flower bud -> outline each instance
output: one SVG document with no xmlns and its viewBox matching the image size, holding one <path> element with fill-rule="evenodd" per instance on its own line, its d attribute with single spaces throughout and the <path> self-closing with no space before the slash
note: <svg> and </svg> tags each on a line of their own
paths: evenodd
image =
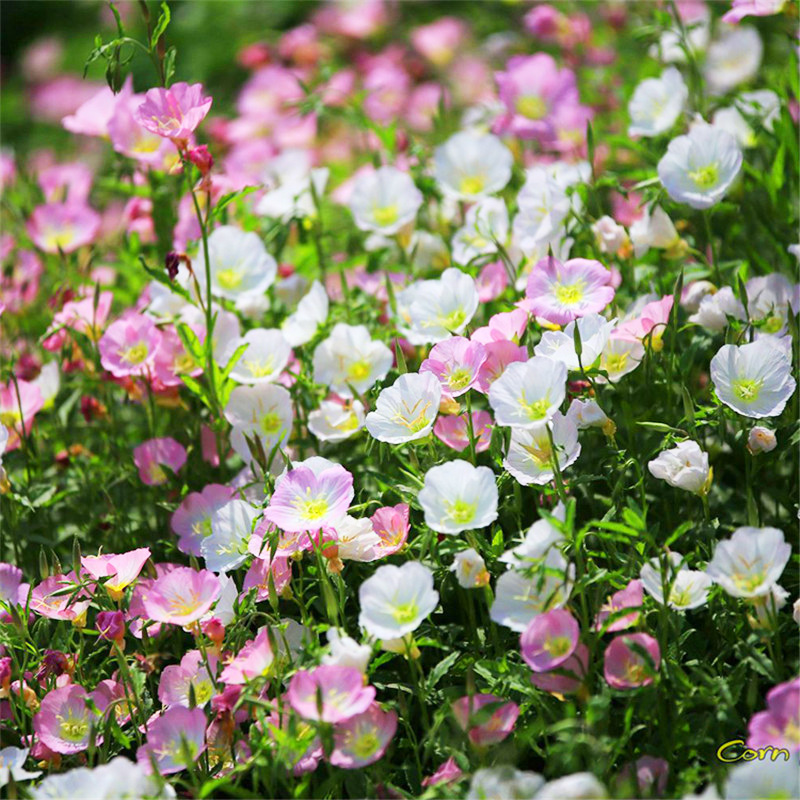
<svg viewBox="0 0 800 800">
<path fill-rule="evenodd" d="M 108 611 L 98 613 L 96 621 L 96 627 L 100 634 L 100 639 L 114 642 L 122 648 L 124 640 L 125 630 L 124 614 L 120 611 Z"/>
<path fill-rule="evenodd" d="M 213 165 L 214 161 L 206 145 L 200 145 L 189 149 L 187 155 L 189 160 L 196 166 L 204 177 L 208 175 Z"/>
<path fill-rule="evenodd" d="M 748 436 L 747 449 L 753 456 L 763 453 L 771 452 L 778 445 L 774 431 L 766 427 L 757 425 L 752 428 Z"/>
</svg>

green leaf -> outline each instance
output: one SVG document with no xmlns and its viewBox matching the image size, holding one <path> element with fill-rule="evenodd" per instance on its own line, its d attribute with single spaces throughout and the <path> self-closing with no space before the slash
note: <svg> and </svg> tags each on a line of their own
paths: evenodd
<svg viewBox="0 0 800 800">
<path fill-rule="evenodd" d="M 156 25 L 153 30 L 150 39 L 150 50 L 155 50 L 159 40 L 166 30 L 171 20 L 171 13 L 169 7 L 166 2 L 161 2 L 161 12 L 157 21 Z"/>
</svg>

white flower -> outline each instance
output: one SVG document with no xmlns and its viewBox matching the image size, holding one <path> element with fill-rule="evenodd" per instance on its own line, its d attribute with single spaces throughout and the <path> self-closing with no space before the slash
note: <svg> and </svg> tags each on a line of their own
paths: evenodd
<svg viewBox="0 0 800 800">
<path fill-rule="evenodd" d="M 608 382 L 615 383 L 637 368 L 640 364 L 644 356 L 644 345 L 639 341 L 633 341 L 612 336 L 606 344 L 600 358 L 599 369 L 605 371 L 608 375 Z M 607 379 L 602 376 L 598 376 L 595 381 L 605 383 Z"/>
<path fill-rule="evenodd" d="M 418 500 L 424 512 L 426 525 L 439 533 L 454 534 L 467 530 L 482 528 L 491 524 L 497 517 L 498 495 L 494 474 L 490 468 L 483 466 L 476 467 L 464 460 L 456 459 L 429 469 L 424 478 L 424 485 L 418 495 Z"/>
<path fill-rule="evenodd" d="M 268 383 L 276 380 L 288 362 L 291 352 L 291 348 L 280 331 L 276 329 L 255 328 L 247 332 L 244 337 L 231 339 L 221 362 L 226 364 L 240 346 L 247 345 L 247 349 L 241 355 L 229 375 L 236 382 L 249 384 Z"/>
<path fill-rule="evenodd" d="M 578 371 L 581 363 L 585 369 L 590 367 L 599 357 L 604 349 L 617 320 L 608 321 L 598 313 L 592 313 L 569 323 L 561 331 L 545 331 L 540 341 L 534 349 L 535 355 L 549 358 L 564 363 L 569 370 Z M 576 323 L 581 344 L 580 364 L 575 347 L 575 331 Z"/>
<path fill-rule="evenodd" d="M 621 248 L 628 238 L 625 228 L 617 223 L 611 216 L 604 215 L 593 224 L 591 228 L 599 247 L 600 251 L 604 253 L 615 253 Z"/>
<path fill-rule="evenodd" d="M 791 363 L 782 347 L 772 337 L 766 336 L 744 346 L 723 345 L 711 361 L 710 372 L 717 396 L 721 402 L 743 416 L 754 418 L 779 416 L 795 390 L 796 383 L 791 374 Z"/>
<path fill-rule="evenodd" d="M 794 603 L 792 609 L 793 620 L 800 626 L 800 597 Z"/>
<path fill-rule="evenodd" d="M 757 138 L 753 130 L 737 108 L 733 107 L 718 108 L 713 114 L 711 123 L 714 127 L 727 132 L 736 140 L 740 147 L 745 148 L 749 148 L 754 147 L 757 143 Z"/>
<path fill-rule="evenodd" d="M 350 637 L 340 632 L 334 627 L 327 630 L 327 636 L 329 647 L 329 652 L 324 654 L 321 659 L 322 664 L 344 667 L 356 667 L 361 673 L 366 673 L 368 663 L 371 657 L 372 649 L 369 645 L 360 644 Z"/>
<path fill-rule="evenodd" d="M 658 175 L 668 194 L 675 201 L 685 203 L 696 209 L 706 209 L 718 203 L 727 192 L 742 166 L 742 153 L 734 138 L 726 132 L 709 125 L 694 127 L 688 135 L 679 136 L 671 141 L 665 154 L 658 163 Z"/>
<path fill-rule="evenodd" d="M 396 233 L 407 224 L 413 221 L 424 198 L 408 174 L 392 166 L 384 166 L 370 173 L 362 174 L 355 182 L 350 201 L 350 209 L 359 229 L 389 235 Z"/>
<path fill-rule="evenodd" d="M 471 548 L 458 552 L 455 556 L 449 571 L 454 572 L 459 585 L 466 589 L 478 588 L 486 585 L 489 579 L 489 575 L 484 560 L 476 550 Z"/>
<path fill-rule="evenodd" d="M 380 545 L 382 540 L 374 530 L 370 518 L 356 518 L 346 515 L 335 524 L 337 539 L 338 558 L 342 560 L 350 560 L 362 562 L 370 562 L 376 560 L 379 556 L 375 549 Z"/>
<path fill-rule="evenodd" d="M 424 230 L 416 230 L 410 238 L 407 250 L 411 264 L 416 270 L 423 271 L 432 268 L 440 270 L 450 266 L 450 253 L 442 237 Z"/>
<path fill-rule="evenodd" d="M 568 600 L 575 571 L 556 548 L 551 548 L 533 569 L 530 577 L 515 569 L 510 569 L 498 578 L 495 590 L 495 598 L 490 611 L 490 618 L 495 622 L 517 632 L 523 632 L 533 618 L 546 611 L 563 606 Z"/>
<path fill-rule="evenodd" d="M 628 135 L 649 137 L 656 136 L 670 129 L 683 111 L 689 92 L 681 74 L 676 68 L 670 67 L 662 72 L 661 77 L 646 79 L 638 84 L 627 108 L 631 118 L 631 124 L 628 129 Z"/>
<path fill-rule="evenodd" d="M 294 218 L 314 215 L 315 209 L 311 188 L 312 182 L 317 198 L 323 196 L 329 173 L 328 168 L 312 169 L 311 151 L 290 148 L 271 159 L 266 168 L 267 180 L 270 190 L 266 192 L 255 206 L 255 213 L 286 222 Z"/>
<path fill-rule="evenodd" d="M 243 293 L 263 294 L 273 282 L 277 273 L 277 264 L 256 233 L 243 231 L 233 226 L 225 225 L 214 230 L 208 238 L 212 295 L 236 301 Z M 205 261 L 202 247 L 198 254 L 194 270 L 201 286 L 205 287 Z"/>
<path fill-rule="evenodd" d="M 772 273 L 767 275 L 755 277 L 747 281 L 746 290 L 748 301 L 748 310 L 752 320 L 765 323 L 758 333 L 780 334 L 785 330 L 790 308 L 793 304 L 797 295 L 797 285 L 792 285 L 786 277 L 778 273 Z"/>
<path fill-rule="evenodd" d="M 475 200 L 497 192 L 504 188 L 510 179 L 513 157 L 510 151 L 499 138 L 491 134 L 478 135 L 470 131 L 462 131 L 453 135 L 442 145 L 436 148 L 434 156 L 434 177 L 446 195 L 462 200 Z"/>
<path fill-rule="evenodd" d="M 541 428 L 554 414 L 564 399 L 567 374 L 567 367 L 563 362 L 540 356 L 535 356 L 525 362 L 514 362 L 508 365 L 500 377 L 492 383 L 489 392 L 489 402 L 495 413 L 495 424 L 502 426 L 512 426 L 522 428 Z"/>
<path fill-rule="evenodd" d="M 664 585 L 666 585 L 668 596 L 667 605 L 674 609 L 683 610 L 693 609 L 705 605 L 712 580 L 706 572 L 687 569 L 681 566 L 683 558 L 679 553 L 673 551 L 668 554 L 668 562 L 667 575 L 663 574 L 660 558 L 653 558 L 641 568 L 640 575 L 644 589 L 660 603 L 664 604 Z"/>
<path fill-rule="evenodd" d="M 253 386 L 239 386 L 233 389 L 224 411 L 226 419 L 234 427 L 231 436 L 231 444 L 238 455 L 248 464 L 252 458 L 245 437 L 259 440 L 268 459 L 272 450 L 287 439 L 292 427 L 293 416 L 291 396 L 284 387 L 271 384 L 258 384 Z"/>
<path fill-rule="evenodd" d="M 740 320 L 744 320 L 746 316 L 744 307 L 740 300 L 736 297 L 731 287 L 726 286 L 714 293 L 706 294 L 701 300 L 697 311 L 689 317 L 690 322 L 700 325 L 714 332 L 722 332 L 729 324 L 728 317 Z"/>
<path fill-rule="evenodd" d="M 549 423 L 530 429 L 513 427 L 508 450 L 502 466 L 522 485 L 544 485 L 554 479 L 553 462 L 553 447 L 550 441 L 551 434 L 560 471 L 564 470 L 574 463 L 581 451 L 575 422 L 556 411 Z"/>
<path fill-rule="evenodd" d="M 466 800 L 532 800 L 545 781 L 542 776 L 534 772 L 526 771 L 521 771 L 509 765 L 495 767 L 483 768 L 476 771 L 472 778 L 469 790 L 466 796 Z"/>
<path fill-rule="evenodd" d="M 546 783 L 536 795 L 536 800 L 602 800 L 608 797 L 608 792 L 601 782 L 591 773 L 586 772 L 568 775 Z"/>
<path fill-rule="evenodd" d="M 767 594 L 780 577 L 791 554 L 791 545 L 785 542 L 783 533 L 775 528 L 740 527 L 733 532 L 731 538 L 717 543 L 713 556 L 706 569 L 707 574 L 729 594 L 735 597 L 753 598 Z"/>
<path fill-rule="evenodd" d="M 597 427 L 604 428 L 609 423 L 609 419 L 605 413 L 600 407 L 595 400 L 591 399 L 585 401 L 575 398 L 571 402 L 566 415 L 567 418 L 574 423 L 578 430 L 583 430 L 592 427 Z"/>
<path fill-rule="evenodd" d="M 658 43 L 650 49 L 650 55 L 655 58 L 660 58 L 663 63 L 686 63 L 687 55 L 683 45 L 686 44 L 697 60 L 707 47 L 710 37 L 710 29 L 709 25 L 710 15 L 707 8 L 702 8 L 702 17 L 684 25 L 686 32 L 685 42 L 681 30 L 677 28 L 666 30 L 662 33 Z"/>
<path fill-rule="evenodd" d="M 500 556 L 499 561 L 520 570 L 530 566 L 535 562 L 543 558 L 553 546 L 564 542 L 564 534 L 546 518 L 541 518 L 531 525 L 521 543 L 513 548 L 506 551 Z M 551 514 L 554 518 L 563 522 L 565 518 L 566 511 L 563 503 L 559 502 Z"/>
<path fill-rule="evenodd" d="M 712 473 L 709 467 L 708 454 L 704 452 L 696 442 L 688 440 L 679 443 L 673 449 L 662 451 L 657 458 L 648 462 L 648 469 L 654 477 L 664 480 L 671 486 L 698 494 L 706 494 L 711 480 Z"/>
<path fill-rule="evenodd" d="M 757 30 L 751 25 L 740 25 L 728 30 L 708 47 L 704 71 L 704 75 L 712 92 L 722 94 L 747 81 L 756 75 L 760 66 L 763 52 L 763 44 Z"/>
<path fill-rule="evenodd" d="M 339 442 L 349 438 L 360 430 L 364 425 L 365 416 L 363 404 L 359 400 L 355 400 L 350 404 L 346 406 L 334 401 L 322 401 L 319 408 L 309 414 L 308 419 L 308 429 L 321 441 Z"/>
<path fill-rule="evenodd" d="M 60 384 L 60 369 L 57 361 L 50 361 L 42 366 L 40 373 L 32 382 L 40 391 L 45 409 L 51 407 L 59 390 Z"/>
<path fill-rule="evenodd" d="M 211 534 L 202 539 L 200 546 L 201 555 L 205 559 L 207 569 L 216 572 L 227 572 L 241 565 L 248 557 L 248 545 L 252 532 L 254 521 L 261 515 L 261 510 L 240 499 L 233 499 L 220 508 L 212 512 L 210 519 Z"/>
<path fill-rule="evenodd" d="M 426 437 L 430 432 L 438 412 L 442 391 L 440 382 L 435 375 L 426 372 L 422 374 L 414 373 L 407 373 L 400 376 L 393 385 L 382 390 L 375 404 L 375 409 L 366 416 L 366 428 L 374 438 L 393 444 L 404 443 Z"/>
<path fill-rule="evenodd" d="M 644 215 L 633 223 L 630 228 L 630 236 L 634 249 L 634 255 L 638 258 L 645 254 L 650 247 L 668 250 L 677 246 L 681 240 L 670 218 L 659 205 L 651 208 L 646 208 Z"/>
<path fill-rule="evenodd" d="M 359 625 L 371 635 L 380 639 L 396 639 L 413 632 L 436 607 L 439 600 L 439 594 L 434 588 L 432 571 L 419 562 L 409 561 L 400 566 L 387 565 L 378 568 L 372 576 L 361 584 L 359 591 L 360 612 Z"/>
<path fill-rule="evenodd" d="M 747 449 L 753 455 L 770 452 L 776 448 L 777 442 L 776 436 L 774 431 L 766 427 L 757 425 L 751 429 L 748 436 Z"/>
<path fill-rule="evenodd" d="M 461 334 L 476 312 L 479 302 L 477 289 L 473 278 L 457 268 L 449 268 L 443 272 L 439 279 L 424 281 L 417 286 L 408 310 L 411 329 L 423 343 L 436 343 L 450 337 L 450 334 Z"/>
<path fill-rule="evenodd" d="M 6 786 L 12 777 L 16 783 L 29 780 L 36 777 L 41 774 L 41 771 L 30 772 L 23 768 L 28 756 L 29 752 L 28 748 L 5 747 L 0 750 L 0 788 Z"/>
<path fill-rule="evenodd" d="M 468 264 L 477 257 L 496 253 L 498 248 L 495 241 L 505 246 L 508 237 L 509 223 L 507 208 L 504 202 L 497 198 L 487 198 L 471 207 L 466 215 L 465 224 L 454 236 L 452 242 L 453 261 L 458 264 Z"/>
<path fill-rule="evenodd" d="M 570 199 L 567 195 L 564 187 L 542 167 L 536 167 L 526 171 L 526 180 L 517 197 L 518 213 L 513 222 L 514 239 L 518 247 L 530 258 L 532 253 L 544 243 L 563 238 L 563 224 L 571 208 Z"/>
<path fill-rule="evenodd" d="M 288 343 L 293 347 L 299 346 L 306 343 L 312 339 L 316 333 L 319 326 L 324 323 L 327 318 L 329 310 L 329 298 L 324 288 L 320 282 L 315 280 L 308 292 L 298 303 L 296 311 L 284 320 L 281 326 L 281 330 Z"/>
<path fill-rule="evenodd" d="M 755 760 L 734 766 L 728 774 L 723 793 L 724 800 L 781 800 L 800 797 L 800 777 L 796 757 L 786 760 L 780 756 L 776 759 Z"/>
<path fill-rule="evenodd" d="M 352 326 L 339 322 L 333 329 L 329 337 L 318 345 L 313 356 L 314 381 L 329 387 L 334 392 L 344 397 L 353 397 L 353 391 L 359 394 L 366 392 L 378 381 L 385 377 L 393 363 L 393 355 L 390 349 L 381 342 L 371 340 L 368 328 L 362 325 Z"/>
</svg>

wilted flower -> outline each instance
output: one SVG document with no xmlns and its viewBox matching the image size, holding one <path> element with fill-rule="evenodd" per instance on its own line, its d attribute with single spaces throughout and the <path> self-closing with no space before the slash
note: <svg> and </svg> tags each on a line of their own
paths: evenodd
<svg viewBox="0 0 800 800">
<path fill-rule="evenodd" d="M 747 448 L 751 455 L 757 455 L 761 453 L 768 453 L 775 449 L 777 445 L 777 439 L 774 431 L 768 428 L 761 426 L 754 426 L 749 432 L 747 444 Z"/>
<path fill-rule="evenodd" d="M 479 588 L 488 584 L 490 576 L 483 559 L 477 551 L 471 548 L 457 552 L 449 570 L 455 573 L 457 581 L 461 587 L 466 589 Z"/>
</svg>

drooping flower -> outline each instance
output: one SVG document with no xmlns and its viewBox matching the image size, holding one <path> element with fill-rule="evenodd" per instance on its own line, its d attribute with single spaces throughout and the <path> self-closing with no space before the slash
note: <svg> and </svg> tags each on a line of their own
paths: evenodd
<svg viewBox="0 0 800 800">
<path fill-rule="evenodd" d="M 358 228 L 362 230 L 375 232 L 385 235 L 395 234 L 402 228 L 413 221 L 424 197 L 408 174 L 392 166 L 384 166 L 374 171 L 361 175 L 355 183 L 350 202 L 350 208 Z"/>
<path fill-rule="evenodd" d="M 287 693 L 287 700 L 293 709 L 304 718 L 331 723 L 340 723 L 366 711 L 374 699 L 376 692 L 374 687 L 364 685 L 364 679 L 361 671 L 353 667 L 322 665 L 311 671 L 301 669 L 292 676 Z"/>
<path fill-rule="evenodd" d="M 397 714 L 392 711 L 382 711 L 377 703 L 372 703 L 365 711 L 335 725 L 334 730 L 334 748 L 329 759 L 334 766 L 346 769 L 359 769 L 374 763 L 382 757 L 395 734 L 397 726 Z"/>
<path fill-rule="evenodd" d="M 598 261 L 578 258 L 569 260 L 563 263 L 554 257 L 548 256 L 537 263 L 529 275 L 526 291 L 526 299 L 519 304 L 526 310 L 556 325 L 565 325 L 573 320 L 591 313 L 600 313 L 614 298 L 615 291 L 611 283 L 611 272 Z"/>
<path fill-rule="evenodd" d="M 463 774 L 462 770 L 458 766 L 454 757 L 450 757 L 438 767 L 436 771 L 431 775 L 423 779 L 422 784 L 423 787 L 435 786 L 440 783 L 448 783 L 459 780 Z"/>
<path fill-rule="evenodd" d="M 581 446 L 578 440 L 578 430 L 574 420 L 566 417 L 557 411 L 553 415 L 551 421 L 544 425 L 529 429 L 513 427 L 508 449 L 502 465 L 522 485 L 543 485 L 553 480 L 555 476 L 553 462 L 557 460 L 561 473 L 573 464 L 581 454 Z"/>
<path fill-rule="evenodd" d="M 147 440 L 133 449 L 133 460 L 139 471 L 139 475 L 142 482 L 148 485 L 159 485 L 167 482 L 168 476 L 163 467 L 167 466 L 172 473 L 177 473 L 187 461 L 186 449 L 172 437 L 163 437 Z"/>
<path fill-rule="evenodd" d="M 150 317 L 138 314 L 129 314 L 111 324 L 106 330 L 99 342 L 99 348 L 102 366 L 117 378 L 146 375 L 154 369 L 156 354 L 162 341 L 162 335 Z"/>
<path fill-rule="evenodd" d="M 483 345 L 462 337 L 453 337 L 434 345 L 420 367 L 420 373 L 431 372 L 436 376 L 442 385 L 443 392 L 450 397 L 459 397 L 470 389 L 477 380 L 480 369 L 486 359 L 486 351 Z"/>
<path fill-rule="evenodd" d="M 501 376 L 492 383 L 489 389 L 489 403 L 494 411 L 496 424 L 502 426 L 510 426 L 516 429 L 542 429 L 557 411 L 565 396 L 567 369 L 565 363 L 542 356 L 535 356 L 526 362 L 509 364 Z"/>
<path fill-rule="evenodd" d="M 488 526 L 497 518 L 498 494 L 494 474 L 490 468 L 482 466 L 477 467 L 465 460 L 455 459 L 444 464 L 432 467 L 426 472 L 423 486 L 417 497 L 425 515 L 425 522 L 431 529 L 441 533 L 452 534 Z"/>
<path fill-rule="evenodd" d="M 495 695 L 482 693 L 461 697 L 452 704 L 452 711 L 459 725 L 467 734 L 473 744 L 482 747 L 501 742 L 512 732 L 520 711 L 519 706 L 513 702 L 507 702 Z M 489 708 L 493 709 L 489 715 Z"/>
<path fill-rule="evenodd" d="M 207 570 L 195 570 L 190 567 L 177 567 L 158 578 L 146 592 L 143 597 L 144 610 L 150 620 L 183 626 L 187 626 L 203 617 L 211 608 L 219 596 L 221 589 L 219 580 L 215 574 Z"/>
<path fill-rule="evenodd" d="M 154 767 L 162 775 L 172 774 L 186 769 L 199 758 L 206 748 L 205 734 L 206 726 L 206 717 L 202 708 L 189 709 L 181 705 L 173 705 L 168 708 L 158 717 L 147 726 L 147 742 L 137 749 L 137 761 L 144 772 L 150 775 Z"/>
<path fill-rule="evenodd" d="M 631 122 L 627 132 L 631 136 L 656 136 L 667 131 L 673 126 L 680 115 L 689 96 L 689 92 L 680 72 L 674 67 L 669 67 L 657 78 L 648 78 L 638 84 L 628 106 Z"/>
<path fill-rule="evenodd" d="M 660 603 L 664 603 L 665 593 L 664 586 L 666 586 L 667 605 L 674 609 L 683 610 L 695 609 L 705 604 L 713 581 L 706 572 L 687 569 L 682 566 L 683 557 L 679 553 L 672 551 L 668 554 L 666 571 L 662 568 L 662 564 L 658 558 L 653 558 L 641 568 L 640 577 L 644 589 Z"/>
<path fill-rule="evenodd" d="M 643 633 L 620 634 L 607 646 L 604 656 L 604 676 L 609 685 L 617 689 L 631 689 L 651 684 L 659 668 L 661 656 L 658 643 L 653 637 Z M 649 659 L 636 651 L 643 650 L 648 654 Z"/>
<path fill-rule="evenodd" d="M 711 361 L 711 377 L 719 400 L 738 413 L 751 418 L 762 418 L 780 415 L 796 388 L 796 383 L 791 374 L 791 363 L 783 348 L 778 345 L 772 337 L 761 337 L 750 343 L 742 345 L 723 345 Z"/>
<path fill-rule="evenodd" d="M 462 200 L 473 201 L 495 193 L 503 189 L 510 179 L 513 160 L 512 154 L 499 138 L 491 134 L 476 134 L 470 131 L 462 131 L 453 135 L 442 145 L 437 148 L 434 154 L 434 176 L 446 195 Z"/>
<path fill-rule="evenodd" d="M 653 476 L 659 479 L 664 480 L 671 486 L 701 495 L 708 493 L 713 473 L 709 466 L 707 453 L 703 451 L 697 443 L 690 440 L 686 440 L 677 444 L 673 449 L 663 451 L 654 459 L 648 462 L 648 469 Z"/>
<path fill-rule="evenodd" d="M 400 375 L 393 385 L 382 390 L 375 404 L 375 410 L 366 415 L 366 428 L 375 439 L 393 444 L 403 443 L 418 440 L 429 434 L 438 413 L 442 392 L 440 381 L 431 373 L 405 373 Z"/>
<path fill-rule="evenodd" d="M 713 556 L 706 569 L 707 574 L 729 594 L 735 597 L 754 598 L 766 595 L 772 588 L 780 577 L 789 559 L 791 552 L 791 545 L 786 543 L 782 531 L 772 527 L 758 528 L 745 526 L 736 529 L 730 538 L 717 543 Z"/>
<path fill-rule="evenodd" d="M 400 566 L 386 565 L 378 568 L 372 576 L 362 583 L 359 589 L 359 599 L 360 605 L 359 624 L 371 635 L 381 639 L 397 639 L 413 632 L 436 607 L 440 596 L 433 586 L 433 572 L 419 562 L 409 561 Z"/>
<path fill-rule="evenodd" d="M 659 162 L 658 167 L 659 178 L 670 197 L 677 202 L 685 203 L 695 209 L 707 209 L 719 202 L 725 195 L 742 166 L 742 153 L 735 139 L 727 132 L 713 126 L 702 125 L 692 128 L 688 135 L 679 136 L 671 141 L 665 154 Z"/>
<path fill-rule="evenodd" d="M 520 641 L 522 656 L 526 663 L 536 672 L 545 672 L 550 671 L 562 665 L 572 656 L 578 644 L 579 628 L 577 620 L 566 609 L 553 609 L 535 617 L 522 634 Z"/>
<path fill-rule="evenodd" d="M 56 254 L 60 251 L 64 253 L 71 253 L 81 247 L 92 243 L 98 235 L 101 221 L 100 216 L 90 207 L 81 203 L 69 202 L 65 203 L 50 203 L 38 206 L 34 209 L 27 223 L 27 231 L 33 242 L 39 249 L 47 253 Z"/>
<path fill-rule="evenodd" d="M 165 89 L 160 87 L 151 89 L 146 92 L 144 101 L 134 113 L 135 119 L 142 127 L 159 136 L 173 140 L 179 145 L 188 141 L 207 114 L 212 104 L 212 98 L 204 95 L 203 85 L 198 83 L 190 85 L 184 82 L 178 82 Z"/>
</svg>

